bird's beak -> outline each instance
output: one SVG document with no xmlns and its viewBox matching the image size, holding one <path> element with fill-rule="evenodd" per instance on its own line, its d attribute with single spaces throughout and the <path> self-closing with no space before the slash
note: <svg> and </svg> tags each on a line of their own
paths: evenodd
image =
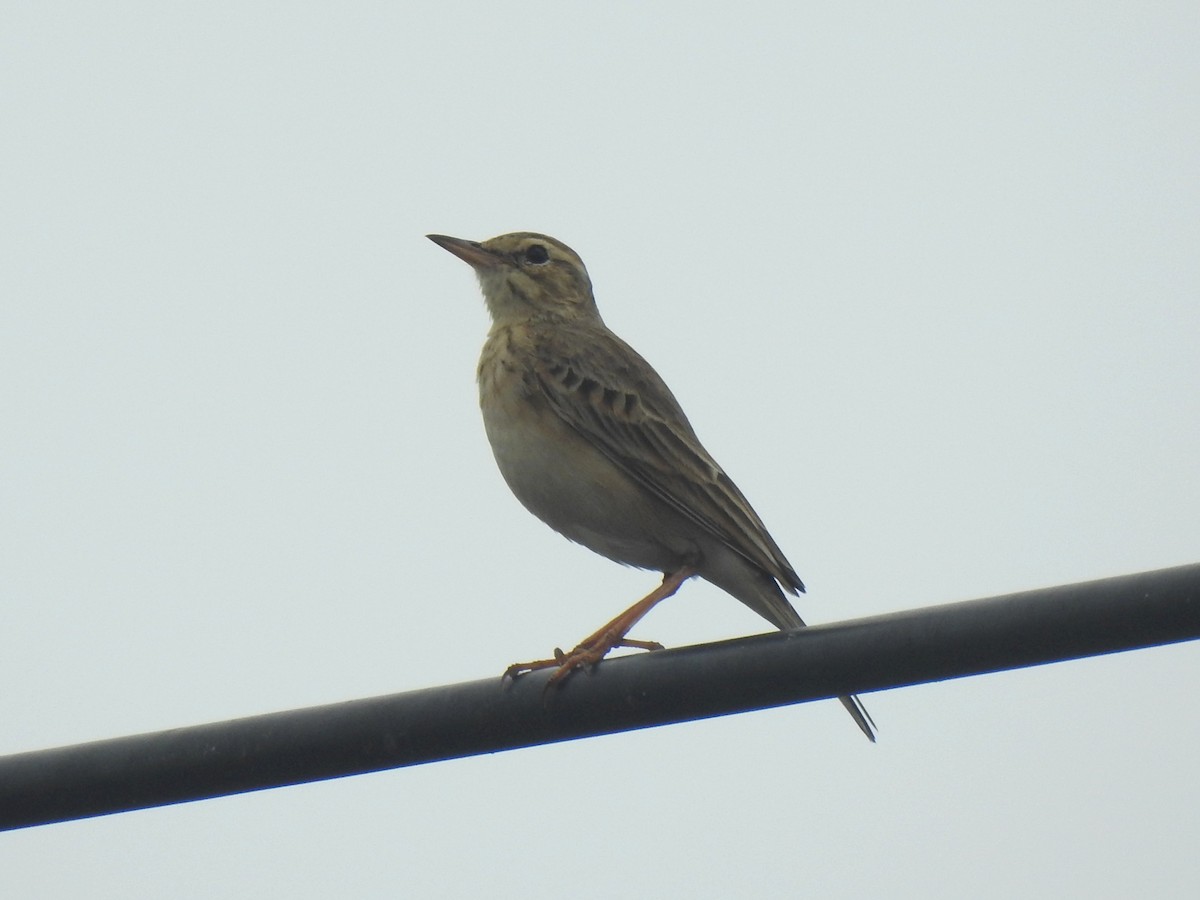
<svg viewBox="0 0 1200 900">
<path fill-rule="evenodd" d="M 427 238 L 466 262 L 476 269 L 484 269 L 495 268 L 503 264 L 503 259 L 477 242 L 462 239 L 438 234 L 428 234 Z"/>
</svg>

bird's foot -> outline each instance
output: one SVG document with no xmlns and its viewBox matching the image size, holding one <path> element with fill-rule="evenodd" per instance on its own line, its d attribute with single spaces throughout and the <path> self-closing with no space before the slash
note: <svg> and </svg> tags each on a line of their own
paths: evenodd
<svg viewBox="0 0 1200 900">
<path fill-rule="evenodd" d="M 513 664 L 506 669 L 501 680 L 514 680 L 522 674 L 547 668 L 557 668 L 546 684 L 545 689 L 549 690 L 560 683 L 576 670 L 582 668 L 589 669 L 605 657 L 610 650 L 621 647 L 626 647 L 650 651 L 664 649 L 660 642 L 629 639 L 604 629 L 587 638 L 568 653 L 556 647 L 553 658 Z"/>
<path fill-rule="evenodd" d="M 589 668 L 599 662 L 611 650 L 620 646 L 649 650 L 663 650 L 663 645 L 657 642 L 628 639 L 626 635 L 654 605 L 675 593 L 681 584 L 697 573 L 693 567 L 686 566 L 664 575 L 662 584 L 656 589 L 582 641 L 568 653 L 556 648 L 554 658 L 510 665 L 502 677 L 502 681 L 514 680 L 522 673 L 557 666 L 557 671 L 547 680 L 546 689 L 560 683 L 579 667 Z"/>
<path fill-rule="evenodd" d="M 646 641 L 624 638 L 613 646 L 616 647 L 625 647 L 653 651 L 665 649 L 664 645 L 656 641 Z"/>
</svg>

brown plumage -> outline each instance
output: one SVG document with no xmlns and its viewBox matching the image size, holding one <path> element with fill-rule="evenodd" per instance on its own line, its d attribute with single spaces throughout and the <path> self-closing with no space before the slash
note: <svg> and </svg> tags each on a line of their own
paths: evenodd
<svg viewBox="0 0 1200 900">
<path fill-rule="evenodd" d="M 577 254 L 561 242 L 544 235 L 523 232 L 505 235 L 480 243 L 431 234 L 429 238 L 472 265 L 478 275 L 493 322 L 479 362 L 478 377 L 485 428 L 501 473 L 522 505 L 561 534 L 619 563 L 664 572 L 664 584 L 564 655 L 510 667 L 508 674 L 556 665 L 555 683 L 579 666 L 596 662 L 615 646 L 658 646 L 625 638 L 628 631 L 654 605 L 695 574 L 719 586 L 783 631 L 805 625 L 785 595 L 803 593 L 804 585 L 743 494 L 705 450 L 668 387 L 645 360 L 605 326 L 596 307 L 587 271 Z M 866 735 L 874 741 L 873 723 L 856 696 L 839 698 Z"/>
</svg>

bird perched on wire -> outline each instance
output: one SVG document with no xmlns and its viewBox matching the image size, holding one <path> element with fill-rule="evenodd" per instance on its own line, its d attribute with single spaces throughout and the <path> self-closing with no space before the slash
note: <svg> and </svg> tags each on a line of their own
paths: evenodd
<svg viewBox="0 0 1200 900">
<path fill-rule="evenodd" d="M 628 631 L 658 602 L 674 594 L 683 582 L 696 575 L 718 586 L 784 631 L 805 626 L 785 594 L 805 591 L 802 582 L 744 496 L 702 446 L 677 401 L 652 366 L 604 325 L 596 305 L 589 276 L 581 258 L 562 242 L 542 234 L 519 232 L 477 242 L 431 233 L 428 238 L 474 267 L 493 323 L 481 355 L 477 374 L 485 429 L 501 474 L 525 508 L 563 535 L 616 562 L 664 573 L 662 585 L 567 652 L 556 651 L 554 658 L 512 665 L 505 676 L 557 666 L 549 687 L 579 667 L 595 664 L 616 646 L 658 649 L 657 643 L 628 639 Z M 863 732 L 874 741 L 874 724 L 856 696 L 839 698 Z"/>
</svg>

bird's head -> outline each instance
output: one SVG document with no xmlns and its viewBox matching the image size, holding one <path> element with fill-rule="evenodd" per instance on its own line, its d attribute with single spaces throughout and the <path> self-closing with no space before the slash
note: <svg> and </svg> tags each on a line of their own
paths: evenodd
<svg viewBox="0 0 1200 900">
<path fill-rule="evenodd" d="M 588 273 L 581 259 L 571 248 L 549 236 L 525 231 L 498 236 L 481 243 L 437 234 L 428 235 L 429 239 L 471 265 L 478 276 L 486 303 L 494 322 L 501 324 L 539 318 L 558 318 L 570 320 L 599 318 Z"/>
</svg>

